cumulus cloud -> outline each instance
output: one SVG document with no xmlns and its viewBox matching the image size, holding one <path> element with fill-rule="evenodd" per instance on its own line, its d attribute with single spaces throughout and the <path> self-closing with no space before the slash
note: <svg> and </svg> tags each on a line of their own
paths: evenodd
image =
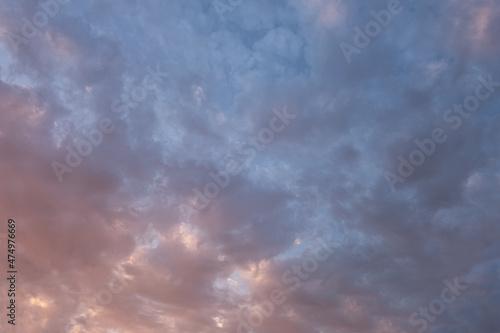
<svg viewBox="0 0 500 333">
<path fill-rule="evenodd" d="M 403 9 L 348 65 L 339 43 L 353 41 L 356 29 L 374 19 L 369 12 L 386 9 L 389 1 L 229 1 L 223 16 L 207 1 L 59 1 L 25 1 L 16 3 L 0 0 L 0 168 L 2 176 L 0 203 L 3 219 L 14 218 L 17 224 L 16 257 L 19 273 L 16 326 L 25 333 L 196 332 L 244 332 L 253 323 L 257 332 L 409 332 L 470 332 L 499 332 L 500 211 L 499 126 L 500 86 L 484 86 L 481 91 L 491 93 L 474 112 L 452 110 L 475 92 L 483 77 L 500 83 L 498 33 L 500 13 L 496 0 L 454 1 L 401 1 Z M 385 173 L 397 174 L 401 161 L 418 148 L 414 141 L 430 138 L 434 128 L 441 128 L 448 138 L 391 191 Z M 442 302 L 442 290 L 457 277 L 467 288 L 451 303 Z M 44 2 L 58 4 L 55 15 L 41 14 Z M 456 130 L 444 115 L 449 109 L 462 122 Z M 262 144 L 263 129 L 274 130 L 272 140 Z M 276 114 L 285 107 L 294 116 L 292 122 Z M 66 168 L 59 181 L 53 162 Z M 26 38 L 27 25 L 38 28 L 34 36 Z M 46 24 L 34 23 L 38 14 L 48 16 Z M 432 301 L 446 305 L 437 316 Z M 241 167 L 233 174 L 227 167 L 233 162 Z M 320 241 L 332 247 L 331 253 L 321 249 Z M 199 210 L 201 195 L 210 202 Z M 11 328 L 2 315 L 1 330 Z M 2 289 L 2 304 L 9 302 Z M 272 129 L 282 123 L 283 130 Z"/>
</svg>

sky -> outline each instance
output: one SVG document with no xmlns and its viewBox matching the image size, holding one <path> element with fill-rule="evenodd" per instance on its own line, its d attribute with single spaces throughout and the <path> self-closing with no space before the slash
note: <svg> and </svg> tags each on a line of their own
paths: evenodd
<svg viewBox="0 0 500 333">
<path fill-rule="evenodd" d="M 500 149 L 500 8 L 498 0 L 144 0 L 32 0 L 16 1 L 0 0 L 0 172 L 1 314 L 0 331 L 24 333 L 219 333 L 500 333 Z M 15 297 L 8 296 L 7 249 L 9 219 L 15 220 Z M 15 326 L 6 307 L 15 300 Z"/>
</svg>

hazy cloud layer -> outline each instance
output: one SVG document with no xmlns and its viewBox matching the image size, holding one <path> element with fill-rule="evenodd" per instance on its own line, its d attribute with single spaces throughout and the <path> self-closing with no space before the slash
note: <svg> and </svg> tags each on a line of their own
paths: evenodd
<svg viewBox="0 0 500 333">
<path fill-rule="evenodd" d="M 19 308 L 17 328 L 24 333 L 235 332 L 256 306 L 269 299 L 274 289 L 286 290 L 297 283 L 282 277 L 320 248 L 319 239 L 331 245 L 332 253 L 323 248 L 317 253 L 329 256 L 304 278 L 297 278 L 301 284 L 256 328 L 256 332 L 327 333 L 420 332 L 447 333 L 494 333 L 499 331 L 500 208 L 500 84 L 499 47 L 500 9 L 496 0 L 401 1 L 402 8 L 370 43 L 347 62 L 339 43 L 355 44 L 355 29 L 374 19 L 369 12 L 387 9 L 389 1 L 293 0 L 244 0 L 224 11 L 209 1 L 86 1 L 50 2 L 0 0 L 0 172 L 0 202 L 3 219 L 15 218 L 18 226 Z M 407 178 L 398 173 L 402 159 L 409 160 L 411 153 L 439 127 L 446 137 Z M 467 288 L 434 319 L 425 319 L 418 308 L 428 308 L 457 277 Z M 476 111 L 454 111 L 454 106 L 475 95 L 478 85 L 484 97 Z M 67 160 L 68 150 L 88 152 L 85 133 L 94 133 L 91 153 Z M 47 23 L 37 29 L 32 18 L 49 2 Z M 229 164 L 240 167 L 232 175 L 226 174 Z M 404 179 L 389 184 L 388 173 Z M 2 314 L 1 330 L 8 326 Z"/>
</svg>

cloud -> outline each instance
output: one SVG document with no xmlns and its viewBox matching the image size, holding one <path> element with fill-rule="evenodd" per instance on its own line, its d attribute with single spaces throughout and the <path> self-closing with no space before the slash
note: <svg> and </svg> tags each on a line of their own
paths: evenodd
<svg viewBox="0 0 500 333">
<path fill-rule="evenodd" d="M 0 95 L 1 211 L 17 221 L 17 262 L 19 269 L 18 323 L 23 332 L 237 332 L 239 309 L 255 309 L 276 288 L 288 288 L 282 274 L 309 256 L 318 236 L 335 245 L 335 251 L 259 326 L 259 332 L 415 332 L 408 317 L 440 296 L 446 279 L 465 278 L 469 288 L 434 321 L 427 322 L 433 332 L 498 332 L 499 209 L 500 173 L 498 163 L 499 98 L 494 94 L 454 132 L 445 127 L 450 138 L 393 192 L 387 185 L 383 172 L 398 169 L 398 156 L 408 154 L 435 128 L 443 125 L 443 113 L 473 93 L 481 76 L 500 81 L 498 62 L 498 9 L 494 0 L 402 2 L 404 9 L 376 39 L 347 65 L 338 44 L 353 37 L 353 29 L 371 20 L 370 11 L 386 8 L 388 1 L 246 1 L 220 19 L 210 3 L 196 0 L 167 2 L 69 2 L 15 54 L 8 33 L 22 34 L 23 16 L 30 17 L 40 8 L 36 0 L 14 5 L 0 1 Z M 209 173 L 223 170 L 229 158 L 242 157 L 240 146 L 269 124 L 273 109 L 285 105 L 298 117 L 239 174 L 205 210 L 192 209 L 193 189 L 212 181 Z M 110 118 L 115 129 L 60 183 L 50 163 L 66 161 L 66 146 L 73 147 L 104 118 Z M 169 73 L 141 102 L 122 113 L 113 112 L 113 102 L 126 100 L 156 66 Z"/>
</svg>

